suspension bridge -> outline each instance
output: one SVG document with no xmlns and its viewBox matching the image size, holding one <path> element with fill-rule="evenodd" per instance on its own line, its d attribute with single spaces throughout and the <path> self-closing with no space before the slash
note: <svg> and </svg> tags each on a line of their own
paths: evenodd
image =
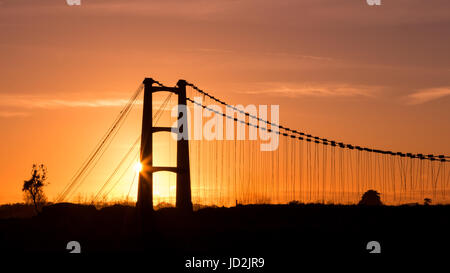
<svg viewBox="0 0 450 273">
<path fill-rule="evenodd" d="M 93 201 L 107 198 L 119 184 L 129 183 L 128 197 L 137 186 L 137 207 L 153 209 L 155 201 L 173 203 L 179 208 L 192 210 L 193 204 L 203 205 L 232 206 L 236 204 L 283 204 L 291 202 L 335 204 L 356 204 L 364 192 L 371 189 L 378 191 L 386 204 L 400 204 L 412 202 L 420 202 L 425 198 L 432 198 L 434 203 L 447 203 L 448 189 L 450 179 L 449 156 L 419 153 L 393 151 L 347 143 L 317 136 L 288 127 L 236 106 L 229 104 L 191 83 L 181 80 L 173 88 L 147 77 L 134 93 L 106 132 L 58 197 L 56 202 L 70 201 L 88 179 L 122 127 L 134 106 L 142 102 L 142 132 L 133 142 L 103 183 L 99 183 L 97 193 L 91 197 Z M 184 109 L 190 109 L 200 107 L 206 116 L 216 116 L 215 126 L 219 126 L 225 122 L 233 125 L 233 139 L 216 137 L 212 139 L 186 139 L 181 136 L 192 134 L 192 119 Z M 161 166 L 155 162 L 158 143 L 154 141 L 154 134 L 178 134 L 174 164 Z M 275 134 L 280 138 L 278 148 L 271 151 L 261 151 L 260 145 L 266 141 L 259 139 L 239 139 L 236 134 L 240 130 L 249 135 L 253 132 Z M 173 95 L 177 96 L 178 118 L 178 129 L 171 126 L 159 126 L 163 114 L 167 109 Z M 176 175 L 176 184 L 168 187 L 166 194 L 162 195 L 154 189 L 167 178 L 158 178 L 159 173 L 171 173 Z M 160 92 L 169 92 L 165 99 L 154 105 L 153 94 Z M 142 165 L 142 170 L 133 173 L 132 165 L 139 161 Z M 170 150 L 164 150 L 164 154 L 172 154 Z M 138 99 L 143 93 L 143 100 Z"/>
</svg>

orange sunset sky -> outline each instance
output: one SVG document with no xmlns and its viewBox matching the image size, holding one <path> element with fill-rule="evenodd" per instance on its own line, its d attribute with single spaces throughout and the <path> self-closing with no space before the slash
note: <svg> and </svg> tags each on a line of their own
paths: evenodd
<svg viewBox="0 0 450 273">
<path fill-rule="evenodd" d="M 280 104 L 280 123 L 320 136 L 360 145 L 405 152 L 441 154 L 450 154 L 450 0 L 382 0 L 382 6 L 368 6 L 365 0 L 164 0 L 82 0 L 81 6 L 67 6 L 64 0 L 0 0 L 0 203 L 22 202 L 22 181 L 28 179 L 33 162 L 47 165 L 50 185 L 45 191 L 52 201 L 62 190 L 108 128 L 122 107 L 145 77 L 151 77 L 172 86 L 181 78 L 190 81 L 232 104 Z M 139 109 L 137 105 L 125 133 L 115 145 L 124 152 L 140 132 Z M 123 185 L 122 192 L 130 186 Z"/>
</svg>

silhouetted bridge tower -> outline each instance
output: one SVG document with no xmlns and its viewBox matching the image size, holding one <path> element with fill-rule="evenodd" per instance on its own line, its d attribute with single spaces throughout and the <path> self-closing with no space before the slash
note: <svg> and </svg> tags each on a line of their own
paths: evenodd
<svg viewBox="0 0 450 273">
<path fill-rule="evenodd" d="M 187 103 L 186 94 L 186 81 L 179 80 L 176 87 L 156 86 L 152 85 L 156 82 L 151 78 L 147 78 L 143 81 L 144 87 L 143 111 L 141 139 L 140 161 L 142 165 L 142 170 L 139 175 L 137 207 L 144 212 L 153 211 L 153 173 L 164 171 L 176 173 L 176 207 L 181 210 L 188 211 L 192 211 L 189 151 L 188 140 L 180 136 L 184 134 L 187 135 L 188 128 L 183 128 L 182 124 L 187 124 L 187 115 L 184 115 Z M 179 125 L 178 128 L 166 127 L 154 127 L 152 119 L 153 107 L 153 93 L 158 92 L 171 92 L 178 95 L 178 111 L 179 115 L 178 120 Z M 159 132 L 176 132 L 179 134 L 177 144 L 177 166 L 171 166 L 159 167 L 153 166 L 153 134 Z"/>
</svg>

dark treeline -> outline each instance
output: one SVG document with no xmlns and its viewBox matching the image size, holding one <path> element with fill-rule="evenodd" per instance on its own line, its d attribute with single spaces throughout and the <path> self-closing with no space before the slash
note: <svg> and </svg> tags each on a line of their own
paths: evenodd
<svg viewBox="0 0 450 273">
<path fill-rule="evenodd" d="M 206 208 L 197 210 L 190 214 L 180 214 L 175 208 L 165 208 L 156 211 L 146 219 L 147 225 L 143 229 L 135 207 L 117 205 L 98 209 L 93 206 L 64 203 L 44 207 L 42 213 L 33 217 L 23 218 L 18 216 L 0 220 L 0 248 L 2 252 L 11 253 L 40 251 L 66 253 L 66 244 L 70 241 L 79 241 L 84 253 L 121 252 L 153 252 L 186 255 L 190 254 L 203 255 L 235 255 L 290 256 L 293 248 L 298 253 L 317 254 L 337 251 L 341 254 L 366 254 L 366 243 L 373 240 L 380 241 L 384 253 L 431 252 L 436 251 L 450 242 L 450 206 L 431 205 L 397 206 L 320 205 L 312 204 L 266 205 L 250 205 L 227 208 Z"/>
</svg>

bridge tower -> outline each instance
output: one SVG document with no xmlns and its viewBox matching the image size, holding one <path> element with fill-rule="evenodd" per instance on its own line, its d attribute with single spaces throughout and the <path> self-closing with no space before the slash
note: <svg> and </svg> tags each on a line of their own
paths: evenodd
<svg viewBox="0 0 450 273">
<path fill-rule="evenodd" d="M 187 124 L 187 116 L 185 110 L 187 104 L 186 95 L 186 81 L 179 80 L 176 87 L 154 86 L 155 81 L 150 78 L 146 78 L 143 82 L 144 86 L 144 95 L 141 140 L 140 161 L 142 165 L 142 170 L 139 175 L 138 193 L 137 202 L 137 208 L 144 213 L 153 211 L 153 173 L 161 171 L 167 171 L 176 173 L 176 207 L 183 211 L 192 211 L 190 172 L 188 140 L 181 137 L 181 135 L 188 135 L 188 128 L 183 128 L 182 124 Z M 178 119 L 179 128 L 165 127 L 154 127 L 152 122 L 153 110 L 152 98 L 153 93 L 162 91 L 171 92 L 178 95 L 178 110 L 179 114 Z M 177 167 L 161 167 L 153 166 L 153 134 L 161 131 L 172 132 L 176 132 L 179 134 L 177 144 Z"/>
</svg>

